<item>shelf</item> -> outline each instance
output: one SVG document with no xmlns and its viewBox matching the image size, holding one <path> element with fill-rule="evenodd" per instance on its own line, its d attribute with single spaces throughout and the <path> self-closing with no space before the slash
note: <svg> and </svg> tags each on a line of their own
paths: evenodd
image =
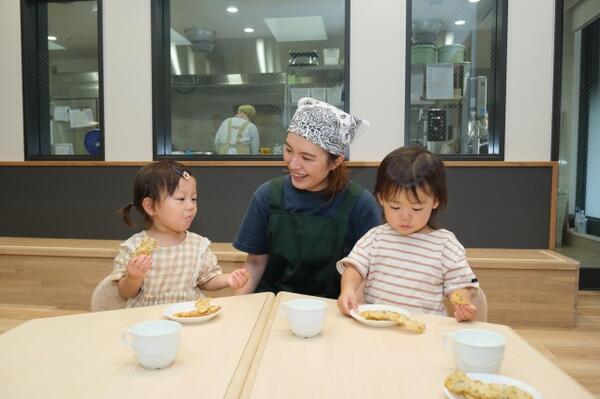
<svg viewBox="0 0 600 399">
<path fill-rule="evenodd" d="M 332 70 L 339 71 L 343 71 L 344 69 L 344 65 L 288 65 L 288 70 L 300 71 L 328 71 Z"/>
<path fill-rule="evenodd" d="M 460 104 L 460 102 L 464 99 L 462 98 L 458 98 L 456 99 L 449 99 L 427 100 L 412 100 L 410 104 L 412 106 L 438 105 L 441 104 L 453 105 Z"/>
</svg>

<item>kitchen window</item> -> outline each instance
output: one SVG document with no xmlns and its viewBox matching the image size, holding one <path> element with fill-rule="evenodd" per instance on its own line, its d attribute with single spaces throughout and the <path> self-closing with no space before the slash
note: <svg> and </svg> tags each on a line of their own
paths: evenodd
<svg viewBox="0 0 600 399">
<path fill-rule="evenodd" d="M 348 109 L 348 62 L 349 0 L 284 0 L 273 2 L 254 0 L 227 2 L 216 0 L 152 0 L 153 116 L 155 158 L 204 159 L 281 159 L 287 127 L 299 98 L 309 96 L 332 103 L 343 109 Z"/>
<path fill-rule="evenodd" d="M 505 95 L 507 0 L 457 0 L 435 1 L 409 0 L 407 47 L 407 81 L 410 88 L 407 92 L 406 126 L 405 145 L 420 146 L 449 159 L 503 159 Z"/>
<path fill-rule="evenodd" d="M 22 27 L 23 87 L 25 142 L 25 158 L 29 160 L 50 159 L 104 159 L 102 89 L 102 41 L 101 24 L 102 16 L 101 1 L 91 0 L 69 1 L 47 1 L 21 0 Z"/>
</svg>

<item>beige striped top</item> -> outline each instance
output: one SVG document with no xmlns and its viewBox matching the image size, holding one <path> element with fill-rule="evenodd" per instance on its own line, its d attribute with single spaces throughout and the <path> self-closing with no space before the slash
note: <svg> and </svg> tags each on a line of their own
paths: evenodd
<svg viewBox="0 0 600 399">
<path fill-rule="evenodd" d="M 157 247 L 152 254 L 152 266 L 144 278 L 141 289 L 137 296 L 128 299 L 127 307 L 145 306 L 194 300 L 198 297 L 203 297 L 204 293 L 198 287 L 222 272 L 216 257 L 209 247 L 210 241 L 206 238 L 191 232 L 186 232 L 186 237 L 181 243 L 168 247 Z M 110 276 L 115 283 L 126 275 L 126 267 L 131 258 L 131 254 L 144 238 L 148 237 L 145 230 L 134 235 L 120 245 L 120 251 L 114 261 L 114 270 Z"/>
<path fill-rule="evenodd" d="M 372 303 L 396 305 L 417 312 L 445 315 L 444 296 L 458 289 L 468 287 L 478 287 L 478 282 L 468 263 L 465 250 L 453 233 L 443 228 L 427 233 L 416 233 L 406 236 L 399 234 L 387 223 L 372 229 L 361 238 L 347 257 L 337 262 L 338 272 L 343 273 L 343 262 L 353 264 L 366 281 L 364 291 L 365 302 Z"/>
</svg>

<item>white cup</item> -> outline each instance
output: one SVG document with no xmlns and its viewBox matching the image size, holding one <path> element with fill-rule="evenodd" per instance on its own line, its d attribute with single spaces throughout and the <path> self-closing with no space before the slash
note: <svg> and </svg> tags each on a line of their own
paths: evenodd
<svg viewBox="0 0 600 399">
<path fill-rule="evenodd" d="M 467 372 L 496 373 L 499 369 L 503 359 L 506 342 L 505 336 L 491 331 L 475 329 L 464 329 L 445 334 L 443 340 L 443 346 L 446 351 L 453 354 L 456 366 L 460 371 Z"/>
<path fill-rule="evenodd" d="M 289 327 L 293 334 L 299 337 L 306 338 L 316 337 L 322 330 L 326 312 L 327 304 L 323 301 L 315 299 L 295 299 L 282 304 L 283 310 L 288 320 Z"/>
<path fill-rule="evenodd" d="M 153 320 L 140 323 L 127 330 L 123 331 L 122 336 L 123 343 L 134 350 L 137 360 L 144 368 L 151 369 L 158 369 L 167 367 L 175 360 L 180 342 L 180 338 L 181 324 L 175 321 L 159 320 Z"/>
</svg>

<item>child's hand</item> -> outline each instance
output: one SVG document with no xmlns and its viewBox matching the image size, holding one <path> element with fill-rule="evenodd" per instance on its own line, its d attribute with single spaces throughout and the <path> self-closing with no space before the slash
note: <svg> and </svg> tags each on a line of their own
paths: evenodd
<svg viewBox="0 0 600 399">
<path fill-rule="evenodd" d="M 352 290 L 346 290 L 341 293 L 337 301 L 338 308 L 342 313 L 349 316 L 352 309 L 356 310 L 358 306 L 358 299 L 356 293 Z"/>
<path fill-rule="evenodd" d="M 243 287 L 249 279 L 249 275 L 248 271 L 244 268 L 240 268 L 228 274 L 226 281 L 229 286 L 236 289 Z"/>
<path fill-rule="evenodd" d="M 132 258 L 128 264 L 126 268 L 127 276 L 128 277 L 134 280 L 139 280 L 143 279 L 146 274 L 150 269 L 152 264 L 152 257 L 147 255 L 140 255 Z"/>
<path fill-rule="evenodd" d="M 458 304 L 454 306 L 454 316 L 457 321 L 464 321 L 473 320 L 477 313 L 477 307 L 472 304 Z"/>
</svg>

